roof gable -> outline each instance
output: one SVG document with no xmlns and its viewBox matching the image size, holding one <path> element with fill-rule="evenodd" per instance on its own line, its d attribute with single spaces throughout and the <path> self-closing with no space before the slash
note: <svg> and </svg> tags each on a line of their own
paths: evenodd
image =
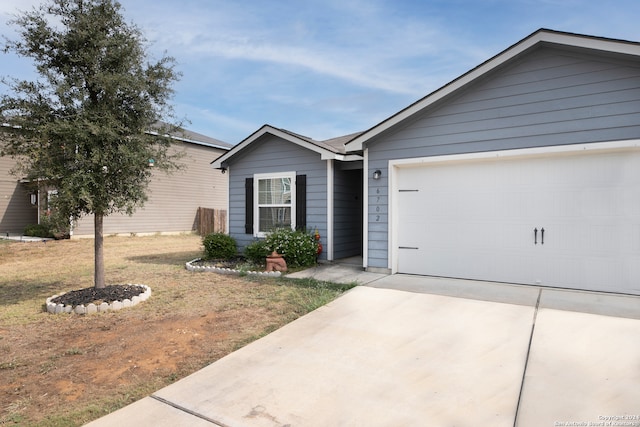
<svg viewBox="0 0 640 427">
<path fill-rule="evenodd" d="M 541 46 L 545 45 L 583 50 L 590 50 L 602 53 L 640 57 L 640 43 L 562 32 L 545 29 L 541 29 L 515 44 L 444 86 L 431 93 L 352 139 L 344 145 L 349 153 L 362 150 L 365 143 L 401 123 L 417 115 L 437 102 L 449 97 L 471 84 L 484 77 L 489 73 L 506 65 Z"/>
<path fill-rule="evenodd" d="M 218 158 L 211 163 L 213 168 L 221 169 L 225 169 L 228 162 L 235 156 L 246 149 L 253 143 L 266 134 L 270 134 L 309 150 L 320 154 L 321 160 L 327 160 L 331 159 L 342 160 L 361 160 L 360 156 L 347 154 L 344 143 L 358 134 L 349 135 L 324 141 L 318 141 L 311 138 L 265 124 L 255 132 L 235 146 L 229 151 Z"/>
</svg>

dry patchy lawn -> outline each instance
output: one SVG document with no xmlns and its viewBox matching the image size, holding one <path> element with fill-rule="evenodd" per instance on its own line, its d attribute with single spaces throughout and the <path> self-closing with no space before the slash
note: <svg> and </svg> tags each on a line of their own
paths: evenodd
<svg viewBox="0 0 640 427">
<path fill-rule="evenodd" d="M 253 280 L 249 278 L 186 271 L 183 263 L 201 255 L 201 242 L 198 235 L 131 237 L 105 238 L 105 259 L 108 284 L 127 283 L 143 283 L 152 287 L 152 298 L 130 309 L 91 315 L 52 315 L 43 311 L 44 299 L 57 293 L 93 286 L 93 240 L 52 241 L 47 243 L 0 242 L 0 425 L 59 426 L 81 425 L 138 399 L 209 364 L 249 342 L 289 322 L 338 296 L 345 288 L 324 284 L 278 279 Z"/>
</svg>

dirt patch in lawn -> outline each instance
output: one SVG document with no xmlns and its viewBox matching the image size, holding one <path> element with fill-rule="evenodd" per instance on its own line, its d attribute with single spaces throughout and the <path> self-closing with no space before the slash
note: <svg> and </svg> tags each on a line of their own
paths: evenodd
<svg viewBox="0 0 640 427">
<path fill-rule="evenodd" d="M 295 284 L 285 279 L 262 279 L 186 271 L 184 263 L 201 255 L 200 239 L 196 236 L 109 238 L 105 240 L 107 283 L 139 283 L 152 287 L 152 297 L 136 306 L 119 311 L 88 315 L 66 314 L 51 315 L 42 310 L 46 298 L 59 293 L 90 287 L 92 278 L 92 241 L 65 241 L 42 243 L 16 243 L 0 245 L 0 425 L 45 426 L 69 426 L 80 425 L 135 401 L 207 365 L 257 338 L 270 332 L 338 296 L 344 289 Z"/>
<path fill-rule="evenodd" d="M 244 330 L 252 330 L 257 333 L 266 326 L 264 317 L 241 310 L 234 310 L 229 313 L 206 313 L 189 316 L 183 313 L 151 319 L 129 315 L 125 316 L 109 313 L 84 317 L 70 315 L 66 321 L 41 326 L 21 325 L 1 330 L 4 349 L 0 386 L 0 400 L 3 404 L 3 410 L 13 410 L 15 422 L 39 422 L 43 415 L 65 412 L 76 404 L 79 409 L 99 396 L 110 401 L 88 410 L 107 413 L 113 408 L 133 401 L 223 356 L 239 345 L 237 335 L 245 335 Z M 86 421 L 92 414 L 78 414 L 79 420 Z"/>
</svg>

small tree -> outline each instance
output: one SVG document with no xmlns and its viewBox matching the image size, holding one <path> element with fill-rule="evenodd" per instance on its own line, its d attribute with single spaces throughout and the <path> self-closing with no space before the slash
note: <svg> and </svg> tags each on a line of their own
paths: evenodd
<svg viewBox="0 0 640 427">
<path fill-rule="evenodd" d="M 172 112 L 169 100 L 173 93 L 171 86 L 178 78 L 173 58 L 165 57 L 155 62 L 149 62 L 143 37 L 137 27 L 124 21 L 119 3 L 112 0 L 50 0 L 37 8 L 20 14 L 11 23 L 19 28 L 20 40 L 5 40 L 5 50 L 33 60 L 40 78 L 35 82 L 6 78 L 2 80 L 11 90 L 11 94 L 0 97 L 0 110 L 2 121 L 11 125 L 12 132 L 5 136 L 1 154 L 10 155 L 20 160 L 15 171 L 34 181 L 44 180 L 48 186 L 57 189 L 57 196 L 53 201 L 55 211 L 66 218 L 77 219 L 86 214 L 93 214 L 95 219 L 95 288 L 105 287 L 103 252 L 103 218 L 116 211 L 131 214 L 147 200 L 146 192 L 153 170 L 169 171 L 178 167 L 178 155 L 170 153 L 170 138 L 164 136 L 175 130 L 176 126 L 155 128 L 154 136 L 148 133 L 156 123 L 166 123 Z"/>
</svg>

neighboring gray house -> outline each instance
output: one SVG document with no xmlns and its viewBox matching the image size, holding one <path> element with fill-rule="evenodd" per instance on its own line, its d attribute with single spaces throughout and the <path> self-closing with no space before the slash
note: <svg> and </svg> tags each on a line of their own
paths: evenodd
<svg viewBox="0 0 640 427">
<path fill-rule="evenodd" d="M 349 141 L 337 151 L 344 159 L 335 158 L 325 170 L 337 170 L 336 165 L 361 155 L 363 159 L 363 267 L 369 270 L 613 292 L 640 295 L 640 43 L 551 31 L 541 29 L 465 74 Z M 334 191 L 339 180 L 329 180 L 320 163 L 326 156 L 311 156 L 312 148 L 297 143 L 295 158 L 291 154 L 290 145 L 276 138 L 249 138 L 243 142 L 246 156 L 234 156 L 234 149 L 214 162 L 214 167 L 230 167 L 231 221 L 244 221 L 242 180 L 263 172 L 259 158 L 268 159 L 268 172 L 295 170 L 296 174 L 318 175 L 321 194 Z M 315 222 L 323 223 L 322 212 L 330 212 L 321 197 L 314 201 Z M 252 238 L 256 231 L 231 227 L 233 237 Z M 279 143 L 283 150 L 272 156 L 261 147 Z M 340 252 L 336 227 L 332 233 L 334 260 Z M 305 154 L 316 162 L 301 161 Z M 359 217 L 358 207 L 349 216 Z M 310 143 L 309 139 L 289 136 Z"/>
</svg>

